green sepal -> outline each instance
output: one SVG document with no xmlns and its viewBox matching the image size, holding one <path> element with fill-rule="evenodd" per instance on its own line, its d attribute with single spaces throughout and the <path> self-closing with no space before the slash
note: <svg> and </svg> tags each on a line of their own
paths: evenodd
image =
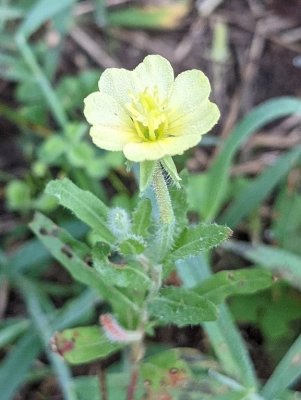
<svg viewBox="0 0 301 400">
<path fill-rule="evenodd" d="M 177 170 L 176 166 L 171 156 L 167 156 L 163 158 L 160 161 L 164 169 L 168 174 L 177 188 L 180 188 L 181 187 L 179 183 L 180 180 L 181 182 L 181 178 L 178 173 Z"/>
<path fill-rule="evenodd" d="M 139 185 L 140 193 L 143 193 L 146 189 L 152 182 L 153 175 L 156 167 L 157 165 L 157 161 L 142 161 L 144 162 L 140 162 L 140 172 Z"/>
</svg>

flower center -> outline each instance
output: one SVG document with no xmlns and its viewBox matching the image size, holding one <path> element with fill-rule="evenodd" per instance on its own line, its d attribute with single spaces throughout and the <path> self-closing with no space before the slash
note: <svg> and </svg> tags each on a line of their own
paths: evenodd
<svg viewBox="0 0 301 400">
<path fill-rule="evenodd" d="M 168 126 L 167 103 L 166 99 L 162 100 L 159 96 L 157 86 L 151 89 L 147 88 L 142 92 L 138 94 L 132 94 L 131 96 L 132 102 L 126 104 L 126 107 L 134 124 L 138 136 L 145 141 L 155 141 L 164 136 Z"/>
</svg>

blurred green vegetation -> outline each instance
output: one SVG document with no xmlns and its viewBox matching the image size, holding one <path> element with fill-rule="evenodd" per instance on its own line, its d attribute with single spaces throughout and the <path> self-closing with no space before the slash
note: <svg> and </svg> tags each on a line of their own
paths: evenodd
<svg viewBox="0 0 301 400">
<path fill-rule="evenodd" d="M 60 208 L 55 200 L 43 192 L 47 183 L 51 178 L 67 176 L 83 189 L 88 189 L 105 202 L 131 209 L 136 204 L 135 179 L 126 169 L 122 155 L 118 153 L 106 153 L 98 149 L 90 142 L 82 114 L 83 97 L 97 89 L 97 81 L 101 72 L 100 67 L 91 62 L 76 69 L 65 57 L 74 50 L 66 51 L 69 36 L 73 29 L 83 24 L 95 30 L 101 29 L 110 49 L 109 54 L 114 54 L 117 40 L 110 37 L 110 28 L 115 27 L 130 29 L 151 29 L 158 33 L 168 29 L 178 29 L 181 19 L 191 11 L 191 2 L 181 1 L 162 6 L 146 7 L 135 5 L 120 7 L 109 7 L 101 0 L 89 3 L 73 0 L 3 0 L 0 6 L 0 77 L 5 86 L 0 102 L 1 124 L 5 136 L 17 143 L 17 149 L 3 156 L 21 167 L 16 176 L 10 169 L 0 172 L 3 223 L 1 231 L 0 274 L 0 346 L 3 359 L 0 365 L 0 400 L 13 399 L 22 386 L 28 389 L 28 396 L 32 395 L 31 388 L 56 375 L 63 398 L 67 400 L 97 399 L 97 385 L 93 377 L 75 378 L 71 375 L 86 375 L 73 370 L 49 349 L 48 342 L 55 331 L 97 322 L 96 308 L 103 307 L 93 294 L 64 274 L 41 243 L 27 229 L 34 210 L 42 211 L 61 224 L 79 240 L 91 242 L 93 238 L 87 228 L 68 213 Z M 210 135 L 203 143 L 210 151 L 213 142 L 219 149 L 204 173 L 190 174 L 187 179 L 187 192 L 189 207 L 192 217 L 205 221 L 215 221 L 227 225 L 234 230 L 233 240 L 215 255 L 212 262 L 213 270 L 246 267 L 266 268 L 272 271 L 278 281 L 272 288 L 255 295 L 236 296 L 231 300 L 229 309 L 225 309 L 221 325 L 215 327 L 216 342 L 213 338 L 212 326 L 204 324 L 204 329 L 213 341 L 213 348 L 218 346 L 219 334 L 234 345 L 236 333 L 228 317 L 230 309 L 236 321 L 257 327 L 261 332 L 264 350 L 273 369 L 295 340 L 293 354 L 300 354 L 301 296 L 301 144 L 282 152 L 275 161 L 256 176 L 230 175 L 243 143 L 263 127 L 281 118 L 301 113 L 301 100 L 290 96 L 266 101 L 244 116 L 225 140 Z M 288 367 L 293 359 L 291 352 L 263 389 L 263 399 L 275 399 L 279 374 L 285 376 L 286 382 L 295 381 L 300 375 L 299 360 L 292 371 Z M 206 266 L 210 260 L 193 261 L 187 266 L 179 266 L 178 272 L 186 288 L 201 280 L 199 268 Z M 215 47 L 210 50 L 216 64 L 228 61 L 227 31 L 219 25 L 215 34 Z M 117 371 L 110 377 L 118 397 L 118 384 L 125 378 Z M 299 399 L 298 395 L 286 392 L 281 399 Z M 177 158 L 179 165 L 185 166 L 187 160 L 186 156 Z M 210 383 L 215 391 L 218 385 L 212 377 Z M 246 394 L 241 392 L 235 398 L 243 399 Z M 237 343 L 237 358 L 241 349 Z M 234 399 L 223 396 L 216 399 Z"/>
</svg>

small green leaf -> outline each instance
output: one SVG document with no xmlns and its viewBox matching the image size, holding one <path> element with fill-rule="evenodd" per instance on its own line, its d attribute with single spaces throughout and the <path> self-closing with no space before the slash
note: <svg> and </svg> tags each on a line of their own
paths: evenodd
<svg viewBox="0 0 301 400">
<path fill-rule="evenodd" d="M 225 240 L 230 236 L 232 231 L 228 228 L 224 226 L 220 226 L 215 224 L 201 224 L 196 226 L 185 228 L 182 232 L 174 245 L 174 249 L 169 257 L 169 261 L 174 261 L 182 259 L 196 255 L 211 248 L 215 247 L 221 243 Z"/>
<path fill-rule="evenodd" d="M 198 286 L 193 287 L 193 291 L 216 304 L 222 303 L 228 296 L 239 294 L 250 294 L 263 289 L 267 288 L 272 285 L 273 281 L 272 274 L 269 272 L 262 269 L 253 268 L 255 269 L 244 269 L 233 271 L 225 271 L 219 272 L 207 279 Z"/>
<path fill-rule="evenodd" d="M 51 164 L 55 162 L 65 151 L 67 147 L 67 144 L 62 136 L 58 135 L 53 135 L 45 141 L 40 148 L 38 154 L 39 154 L 39 158 L 47 164 L 49 163 Z"/>
<path fill-rule="evenodd" d="M 6 197 L 8 208 L 11 210 L 28 210 L 31 206 L 31 196 L 30 189 L 27 183 L 23 181 L 19 180 L 13 180 L 6 186 Z"/>
<path fill-rule="evenodd" d="M 218 314 L 217 307 L 211 302 L 198 295 L 191 290 L 180 288 L 165 288 L 160 291 L 160 297 L 158 297 L 149 305 L 149 309 L 152 315 L 157 318 L 160 323 L 165 324 L 174 324 L 178 326 L 193 325 L 197 325 L 205 321 L 213 321 L 217 319 Z"/>
<path fill-rule="evenodd" d="M 66 155 L 71 165 L 75 166 L 76 167 L 85 167 L 86 164 L 90 162 L 90 160 L 93 160 L 94 156 L 94 151 L 90 144 L 89 144 L 85 142 L 79 142 L 81 143 L 76 143 L 73 147 L 72 146 L 66 154 Z"/>
<path fill-rule="evenodd" d="M 122 348 L 121 344 L 112 343 L 104 334 L 99 326 L 90 326 L 88 327 L 82 327 L 64 330 L 64 331 L 56 333 L 52 340 L 54 350 L 64 357 L 65 360 L 73 364 L 79 364 L 89 362 L 97 359 L 101 359 L 106 357 L 110 354 Z"/>
<path fill-rule="evenodd" d="M 151 224 L 152 220 L 152 215 L 151 217 L 152 209 L 151 202 L 148 198 L 144 198 L 139 201 L 137 206 L 133 213 L 132 218 L 133 219 L 132 224 L 132 230 L 134 234 L 141 236 L 145 238 L 147 237 L 149 233 L 148 230 Z"/>
<path fill-rule="evenodd" d="M 140 237 L 136 235 L 132 235 L 132 236 L 120 242 L 118 246 L 120 251 L 123 255 L 135 255 L 140 254 L 145 250 L 146 246 L 146 244 L 142 237 Z"/>
<path fill-rule="evenodd" d="M 107 207 L 95 196 L 91 193 L 83 190 L 79 188 L 68 179 L 65 178 L 61 180 L 56 180 L 49 182 L 46 188 L 46 193 L 55 196 L 59 203 L 73 212 L 80 219 L 88 225 L 105 241 L 111 244 L 115 240 L 113 235 L 107 227 L 104 221 L 106 220 L 108 211 Z"/>
<path fill-rule="evenodd" d="M 140 173 L 139 186 L 141 194 L 150 184 L 151 184 L 153 175 L 156 167 L 157 165 L 157 161 L 144 161 L 140 163 Z"/>
</svg>

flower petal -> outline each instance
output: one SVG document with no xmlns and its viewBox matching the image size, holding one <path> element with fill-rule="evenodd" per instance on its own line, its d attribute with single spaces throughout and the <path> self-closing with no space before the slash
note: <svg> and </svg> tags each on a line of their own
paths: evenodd
<svg viewBox="0 0 301 400">
<path fill-rule="evenodd" d="M 112 127 L 116 126 L 121 127 L 123 126 L 128 129 L 129 126 L 132 126 L 132 122 L 129 116 L 124 110 L 117 102 L 114 98 L 104 93 L 94 92 L 86 97 L 84 100 L 85 106 L 84 110 L 84 114 L 88 122 L 93 125 L 99 124 Z"/>
<path fill-rule="evenodd" d="M 205 100 L 209 97 L 211 90 L 210 84 L 208 79 L 204 73 L 198 70 L 188 70 L 178 75 L 175 80 L 174 83 L 170 98 L 169 103 L 170 110 L 175 111 L 179 111 L 184 109 L 188 111 L 192 110 L 197 107 Z"/>
<path fill-rule="evenodd" d="M 130 143 L 126 144 L 123 150 L 126 158 L 130 160 L 135 162 L 139 162 L 147 160 L 156 160 L 162 158 L 166 156 L 170 156 L 182 154 L 184 151 L 196 145 L 200 141 L 201 137 L 198 135 L 185 135 L 187 136 L 170 137 L 164 138 L 157 141 L 151 142 L 142 142 Z"/>
<path fill-rule="evenodd" d="M 120 105 L 124 107 L 126 103 L 131 101 L 130 95 L 136 92 L 136 87 L 134 81 L 134 76 L 133 72 L 125 69 L 113 68 L 109 68 L 104 71 L 101 76 L 98 83 L 99 90 L 101 94 L 105 93 L 115 98 Z"/>
<path fill-rule="evenodd" d="M 205 100 L 204 102 L 193 110 L 189 112 L 185 112 L 185 109 L 178 113 L 171 113 L 167 134 L 175 136 L 188 135 L 198 135 L 199 137 L 204 134 L 211 130 L 212 128 L 217 122 L 220 116 L 219 110 L 216 104 L 209 101 L 210 100 Z"/>
<path fill-rule="evenodd" d="M 145 57 L 142 63 L 141 63 L 134 69 L 136 90 L 142 92 L 146 87 L 153 88 L 156 86 L 158 88 L 159 96 L 163 99 L 169 95 L 174 81 L 174 74 L 173 69 L 171 65 L 168 60 L 161 56 L 157 55 L 150 55 Z"/>
<path fill-rule="evenodd" d="M 101 125 L 94 125 L 90 130 L 90 134 L 95 145 L 103 149 L 113 151 L 121 151 L 127 143 L 131 142 L 135 142 L 137 139 L 135 132 L 131 131 L 128 129 L 121 128 Z"/>
</svg>

